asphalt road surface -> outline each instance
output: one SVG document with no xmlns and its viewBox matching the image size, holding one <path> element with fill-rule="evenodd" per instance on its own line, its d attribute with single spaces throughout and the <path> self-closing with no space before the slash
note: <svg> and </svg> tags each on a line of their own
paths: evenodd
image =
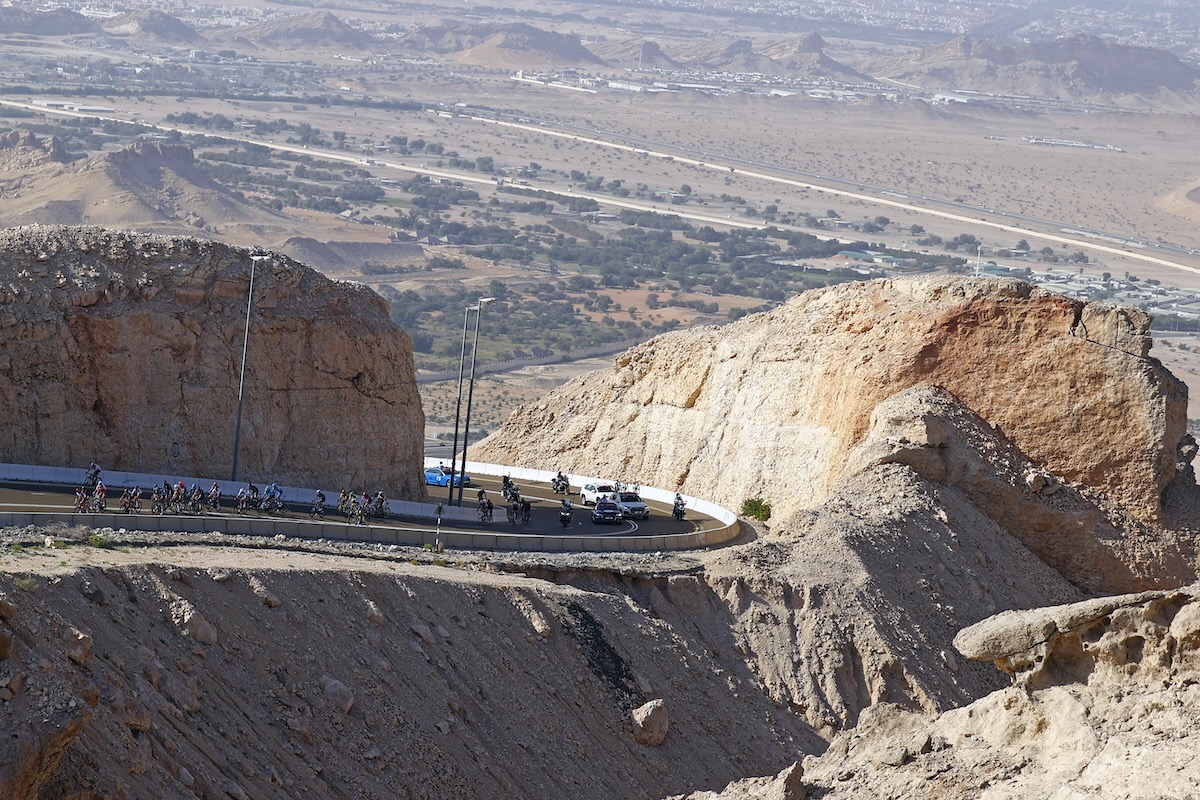
<svg viewBox="0 0 1200 800">
<path fill-rule="evenodd" d="M 531 502 L 531 518 L 529 524 L 513 523 L 507 521 L 500 492 L 500 479 L 482 476 L 475 478 L 475 485 L 463 488 L 463 504 L 470 507 L 477 506 L 477 492 L 482 488 L 495 505 L 493 522 L 469 524 L 445 522 L 441 527 L 470 531 L 544 535 L 595 536 L 665 535 L 718 529 L 723 526 L 718 521 L 690 510 L 683 521 L 674 521 L 669 505 L 647 501 L 651 508 L 650 518 L 643 521 L 624 520 L 616 524 L 600 524 L 591 522 L 591 509 L 580 505 L 577 494 L 571 496 L 574 507 L 572 524 L 565 528 L 560 525 L 558 513 L 563 495 L 553 493 L 547 484 L 527 483 L 520 485 L 522 495 Z M 74 486 L 0 484 L 0 511 L 64 512 L 74 509 Z M 438 526 L 427 519 L 393 518 L 385 520 L 371 519 L 369 524 L 412 529 L 433 530 Z M 312 498 L 287 498 L 287 507 L 276 517 L 308 519 Z M 346 518 L 336 510 L 338 489 L 325 490 L 327 503 L 324 521 L 339 522 Z M 108 486 L 107 510 L 112 513 L 120 510 L 121 486 Z M 447 503 L 448 487 L 428 486 L 430 502 Z M 228 516 L 236 515 L 233 497 L 222 497 L 222 508 L 216 514 Z M 149 488 L 143 487 L 141 515 L 150 515 Z M 267 517 L 264 512 L 248 512 L 247 516 Z"/>
</svg>

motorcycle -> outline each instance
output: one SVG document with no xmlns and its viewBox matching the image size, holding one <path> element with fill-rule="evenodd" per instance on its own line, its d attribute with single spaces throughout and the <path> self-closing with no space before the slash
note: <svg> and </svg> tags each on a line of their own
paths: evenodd
<svg viewBox="0 0 1200 800">
<path fill-rule="evenodd" d="M 559 519 L 560 525 L 565 528 L 570 526 L 572 519 L 572 512 L 566 509 L 560 510 Z"/>
<path fill-rule="evenodd" d="M 502 495 L 506 501 L 511 502 L 519 501 L 520 495 L 520 491 L 518 486 L 514 483 L 510 483 L 502 488 Z"/>
<path fill-rule="evenodd" d="M 685 511 L 685 505 L 681 502 L 676 502 L 673 507 L 673 516 L 677 521 L 681 521 L 684 519 Z"/>
<path fill-rule="evenodd" d="M 554 493 L 560 493 L 569 494 L 569 482 L 565 477 L 561 478 L 557 476 L 551 480 L 551 488 Z"/>
</svg>

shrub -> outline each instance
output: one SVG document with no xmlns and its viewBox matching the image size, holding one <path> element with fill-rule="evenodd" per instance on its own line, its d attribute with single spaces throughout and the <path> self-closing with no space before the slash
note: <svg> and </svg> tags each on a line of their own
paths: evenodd
<svg viewBox="0 0 1200 800">
<path fill-rule="evenodd" d="M 21 576 L 13 578 L 13 582 L 16 587 L 28 593 L 34 592 L 38 587 L 38 580 L 33 576 Z"/>
<path fill-rule="evenodd" d="M 87 537 L 87 544 L 93 547 L 101 549 L 112 549 L 112 542 L 105 537 L 98 534 L 92 534 Z"/>
<path fill-rule="evenodd" d="M 747 517 L 763 521 L 769 520 L 771 514 L 771 507 L 769 503 L 765 502 L 760 498 L 752 498 L 744 500 L 741 510 L 741 515 Z"/>
</svg>

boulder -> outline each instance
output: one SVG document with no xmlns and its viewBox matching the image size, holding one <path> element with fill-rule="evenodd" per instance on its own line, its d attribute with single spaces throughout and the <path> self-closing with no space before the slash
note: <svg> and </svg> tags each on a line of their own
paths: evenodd
<svg viewBox="0 0 1200 800">
<path fill-rule="evenodd" d="M 654 699 L 635 709 L 631 713 L 635 741 L 646 746 L 656 747 L 662 744 L 668 734 L 669 722 L 667 708 L 662 699 Z"/>
<path fill-rule="evenodd" d="M 343 713 L 349 713 L 353 707 L 355 700 L 353 693 L 343 682 L 326 675 L 321 677 L 320 682 L 324 695 Z"/>
</svg>

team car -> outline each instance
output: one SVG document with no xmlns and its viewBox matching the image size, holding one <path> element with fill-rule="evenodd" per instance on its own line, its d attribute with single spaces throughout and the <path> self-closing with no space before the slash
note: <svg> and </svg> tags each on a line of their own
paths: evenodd
<svg viewBox="0 0 1200 800">
<path fill-rule="evenodd" d="M 614 485 L 610 483 L 587 483 L 580 490 L 580 500 L 583 505 L 596 505 L 599 499 L 603 498 L 616 501 L 618 493 Z"/>
<path fill-rule="evenodd" d="M 634 519 L 639 519 L 643 520 L 648 519 L 650 512 L 648 505 L 641 499 L 640 495 L 635 492 L 622 491 L 618 493 L 616 501 L 622 512 L 623 518 Z"/>
<path fill-rule="evenodd" d="M 453 485 L 457 486 L 461 485 L 466 486 L 472 485 L 472 480 L 470 476 L 465 474 L 461 476 L 455 473 L 453 468 L 442 466 L 425 468 L 424 473 L 425 481 L 426 485 L 446 486 L 450 484 L 453 475 Z"/>
<path fill-rule="evenodd" d="M 594 523 L 620 523 L 623 518 L 622 512 L 617 503 L 609 499 L 601 497 L 590 514 Z"/>
</svg>

